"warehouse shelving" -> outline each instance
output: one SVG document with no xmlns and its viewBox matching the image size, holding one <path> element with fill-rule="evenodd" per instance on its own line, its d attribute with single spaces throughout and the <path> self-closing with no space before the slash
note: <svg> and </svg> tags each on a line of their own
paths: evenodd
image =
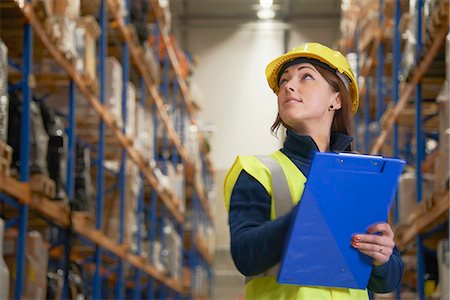
<svg viewBox="0 0 450 300">
<path fill-rule="evenodd" d="M 43 48 L 66 73 L 69 80 L 69 113 L 68 117 L 69 129 L 68 177 L 67 186 L 69 198 L 73 197 L 74 148 L 76 135 L 75 124 L 75 88 L 79 91 L 100 117 L 100 125 L 97 151 L 98 175 L 98 191 L 105 191 L 103 166 L 105 139 L 105 129 L 112 133 L 115 139 L 126 152 L 122 152 L 121 163 L 123 167 L 128 157 L 138 166 L 141 175 L 150 187 L 150 192 L 145 192 L 150 199 L 150 204 L 144 204 L 144 189 L 148 189 L 141 185 L 138 200 L 138 211 L 148 209 L 153 216 L 151 222 L 156 227 L 156 208 L 160 200 L 163 204 L 161 213 L 176 221 L 177 230 L 183 238 L 185 216 L 180 207 L 181 201 L 175 197 L 173 193 L 163 187 L 153 173 L 153 169 L 133 146 L 133 141 L 127 136 L 125 131 L 117 126 L 118 122 L 103 104 L 104 92 L 104 66 L 107 49 L 107 10 L 113 17 L 116 25 L 123 39 L 122 48 L 122 61 L 124 73 L 124 83 L 128 81 L 130 56 L 141 79 L 140 92 L 142 105 L 152 105 L 154 114 L 161 120 L 166 129 L 164 145 L 173 144 L 173 159 L 177 162 L 178 155 L 189 170 L 195 173 L 205 171 L 195 169 L 178 133 L 168 116 L 164 106 L 165 100 L 145 68 L 141 48 L 135 40 L 128 24 L 128 18 L 122 19 L 118 12 L 118 8 L 113 0 L 101 1 L 100 20 L 101 33 L 99 50 L 100 80 L 100 95 L 96 95 L 89 82 L 78 73 L 71 62 L 57 49 L 47 34 L 30 1 L 3 1 L 0 8 L 12 10 L 19 9 L 25 18 L 23 71 L 22 78 L 34 78 L 31 71 L 33 52 L 33 41 L 32 32 L 36 33 Z M 68 211 L 51 200 L 32 196 L 28 186 L 28 171 L 24 163 L 20 170 L 22 182 L 0 174 L 0 191 L 19 202 L 20 223 L 18 237 L 17 270 L 17 278 L 14 298 L 21 298 L 24 249 L 24 238 L 27 226 L 28 208 L 36 210 L 60 224 L 63 230 L 72 230 L 85 244 L 93 245 L 94 263 L 87 264 L 94 271 L 93 282 L 93 298 L 102 298 L 102 279 L 113 270 L 102 263 L 106 255 L 113 254 L 117 263 L 117 273 L 114 279 L 118 288 L 115 294 L 117 298 L 125 297 L 123 266 L 124 261 L 136 269 L 133 287 L 133 297 L 140 298 L 145 287 L 147 293 L 154 293 L 156 283 L 161 284 L 160 295 L 173 296 L 173 292 L 183 297 L 192 297 L 191 284 L 177 280 L 164 274 L 138 254 L 131 253 L 129 248 L 123 244 L 123 215 L 120 216 L 120 227 L 119 242 L 107 237 L 101 229 L 101 212 L 104 200 L 102 192 L 97 195 L 97 216 L 92 220 L 83 213 L 72 212 L 70 216 Z M 193 198 L 198 199 L 201 206 L 193 206 L 197 213 L 207 218 L 212 224 L 212 214 L 201 182 L 191 182 Z M 30 80 L 22 80 L 24 96 L 24 104 L 22 144 L 27 145 L 29 128 L 27 108 L 31 100 Z M 53 248 L 51 256 L 60 258 L 63 251 L 65 268 L 65 284 L 64 291 L 67 296 L 67 266 L 69 256 L 80 261 L 80 255 L 71 250 L 71 242 L 66 240 L 66 245 L 62 251 L 60 246 Z M 207 251 L 203 237 L 196 235 L 195 246 L 210 268 L 212 258 Z M 183 102 L 190 112 L 191 102 L 186 82 L 179 78 L 178 82 L 183 91 Z M 169 54 L 173 50 L 170 43 L 166 43 L 166 48 L 177 73 L 177 60 Z M 203 150 L 204 159 L 209 172 L 213 172 L 212 164 Z M 195 267 L 196 254 L 192 254 L 188 263 L 188 267 Z M 120 172 L 120 185 L 124 191 L 124 166 Z M 21 161 L 28 161 L 26 146 L 21 155 Z M 153 10 L 158 11 L 157 2 L 151 1 Z M 160 30 L 164 40 L 168 37 L 166 30 Z M 121 212 L 124 207 L 124 195 L 121 195 Z M 191 122 L 196 124 L 192 114 L 188 114 Z M 142 285 L 143 274 L 150 276 L 148 280 L 144 280 Z M 122 117 L 124 125 L 127 117 Z M 125 99 L 121 106 L 126 107 Z M 153 238 L 156 233 L 152 228 Z M 141 244 L 138 240 L 138 251 Z M 148 90 L 149 98 L 145 96 Z M 122 98 L 126 99 L 125 92 Z"/>
<path fill-rule="evenodd" d="M 415 39 L 418 41 L 415 52 L 416 57 L 415 66 L 406 78 L 400 80 L 401 42 L 399 33 L 401 6 L 409 2 L 398 0 L 365 1 L 364 7 L 354 8 L 353 18 L 356 25 L 351 27 L 344 40 L 340 43 L 348 52 L 355 51 L 358 57 L 357 61 L 362 59 L 360 54 L 367 53 L 366 59 L 358 65 L 362 113 L 355 118 L 356 128 L 360 127 L 364 129 L 363 141 L 357 140 L 358 145 L 365 152 L 403 157 L 406 153 L 401 153 L 399 146 L 399 139 L 408 140 L 399 132 L 399 126 L 407 124 L 415 127 L 414 137 L 416 137 L 415 155 L 410 162 L 410 156 L 406 157 L 408 163 L 414 163 L 417 191 L 417 204 L 411 211 L 407 219 L 399 223 L 397 198 L 394 204 L 392 221 L 397 245 L 402 252 L 415 255 L 417 259 L 417 297 L 425 300 L 424 255 L 425 240 L 440 238 L 447 230 L 450 196 L 448 189 L 435 192 L 430 199 L 423 199 L 422 183 L 423 171 L 430 172 L 437 157 L 436 152 L 425 157 L 424 130 L 428 128 L 434 129 L 435 125 L 425 126 L 423 114 L 427 117 L 433 117 L 423 106 L 424 86 L 429 82 L 442 84 L 445 79 L 437 80 L 428 78 L 437 59 L 442 57 L 445 41 L 448 36 L 450 22 L 449 0 L 435 1 L 435 9 L 430 16 L 436 24 L 426 43 L 422 44 L 422 34 L 424 26 L 422 18 L 423 1 L 417 0 L 416 13 L 417 28 Z M 369 10 L 376 10 L 372 26 L 361 36 L 360 24 L 364 23 Z M 371 76 L 376 83 L 375 93 L 368 83 Z M 388 91 L 386 85 L 392 76 L 392 91 Z M 414 109 L 416 113 L 409 113 L 412 99 L 414 99 Z M 387 52 L 392 53 L 392 59 L 387 63 Z M 390 18 L 384 15 L 386 11 L 394 12 Z M 447 64 L 445 72 L 448 80 L 450 75 Z M 427 91 L 428 95 L 437 96 L 437 91 L 433 94 Z M 401 294 L 397 292 L 397 299 L 402 299 Z M 450 50 L 446 48 L 447 57 Z M 383 11 L 384 5 L 389 7 Z"/>
</svg>

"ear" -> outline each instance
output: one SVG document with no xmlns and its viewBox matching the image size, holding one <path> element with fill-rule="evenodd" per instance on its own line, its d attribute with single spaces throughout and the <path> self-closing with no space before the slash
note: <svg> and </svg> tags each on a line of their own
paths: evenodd
<svg viewBox="0 0 450 300">
<path fill-rule="evenodd" d="M 342 103 L 340 94 L 341 93 L 337 92 L 335 93 L 334 93 L 330 102 L 330 106 L 332 105 L 334 108 L 334 110 L 337 110 L 341 108 L 342 107 Z"/>
</svg>

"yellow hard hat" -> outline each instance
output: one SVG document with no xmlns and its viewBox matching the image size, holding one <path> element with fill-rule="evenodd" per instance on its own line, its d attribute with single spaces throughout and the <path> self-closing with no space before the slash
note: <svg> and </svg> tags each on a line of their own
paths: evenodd
<svg viewBox="0 0 450 300">
<path fill-rule="evenodd" d="M 277 95 L 279 91 L 279 76 L 281 70 L 285 64 L 299 58 L 311 58 L 319 61 L 335 71 L 338 76 L 344 83 L 349 88 L 352 100 L 352 112 L 354 113 L 358 110 L 359 98 L 357 82 L 352 70 L 346 58 L 338 51 L 333 50 L 319 43 L 305 43 L 278 57 L 270 62 L 267 66 L 265 71 L 267 80 L 270 87 Z"/>
</svg>

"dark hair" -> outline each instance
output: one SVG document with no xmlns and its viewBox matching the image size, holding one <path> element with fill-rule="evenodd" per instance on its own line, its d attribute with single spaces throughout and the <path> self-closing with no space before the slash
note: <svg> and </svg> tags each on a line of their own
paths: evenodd
<svg viewBox="0 0 450 300">
<path fill-rule="evenodd" d="M 335 111 L 334 117 L 332 122 L 331 131 L 336 132 L 342 133 L 347 135 L 351 135 L 353 130 L 352 102 L 352 100 L 350 92 L 336 74 L 325 68 L 314 64 L 314 66 L 317 70 L 330 85 L 335 92 L 339 92 L 339 96 L 341 100 L 341 108 Z M 278 112 L 276 119 L 271 127 L 272 132 L 276 135 L 276 134 L 281 124 L 286 128 L 290 129 L 289 128 L 280 117 Z"/>
</svg>

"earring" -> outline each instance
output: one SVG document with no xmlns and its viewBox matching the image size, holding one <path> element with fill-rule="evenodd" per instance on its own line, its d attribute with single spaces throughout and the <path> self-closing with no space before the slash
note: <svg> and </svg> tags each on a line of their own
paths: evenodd
<svg viewBox="0 0 450 300">
<path fill-rule="evenodd" d="M 334 106 L 332 105 L 330 105 L 328 110 L 331 111 L 333 110 Z"/>
</svg>

